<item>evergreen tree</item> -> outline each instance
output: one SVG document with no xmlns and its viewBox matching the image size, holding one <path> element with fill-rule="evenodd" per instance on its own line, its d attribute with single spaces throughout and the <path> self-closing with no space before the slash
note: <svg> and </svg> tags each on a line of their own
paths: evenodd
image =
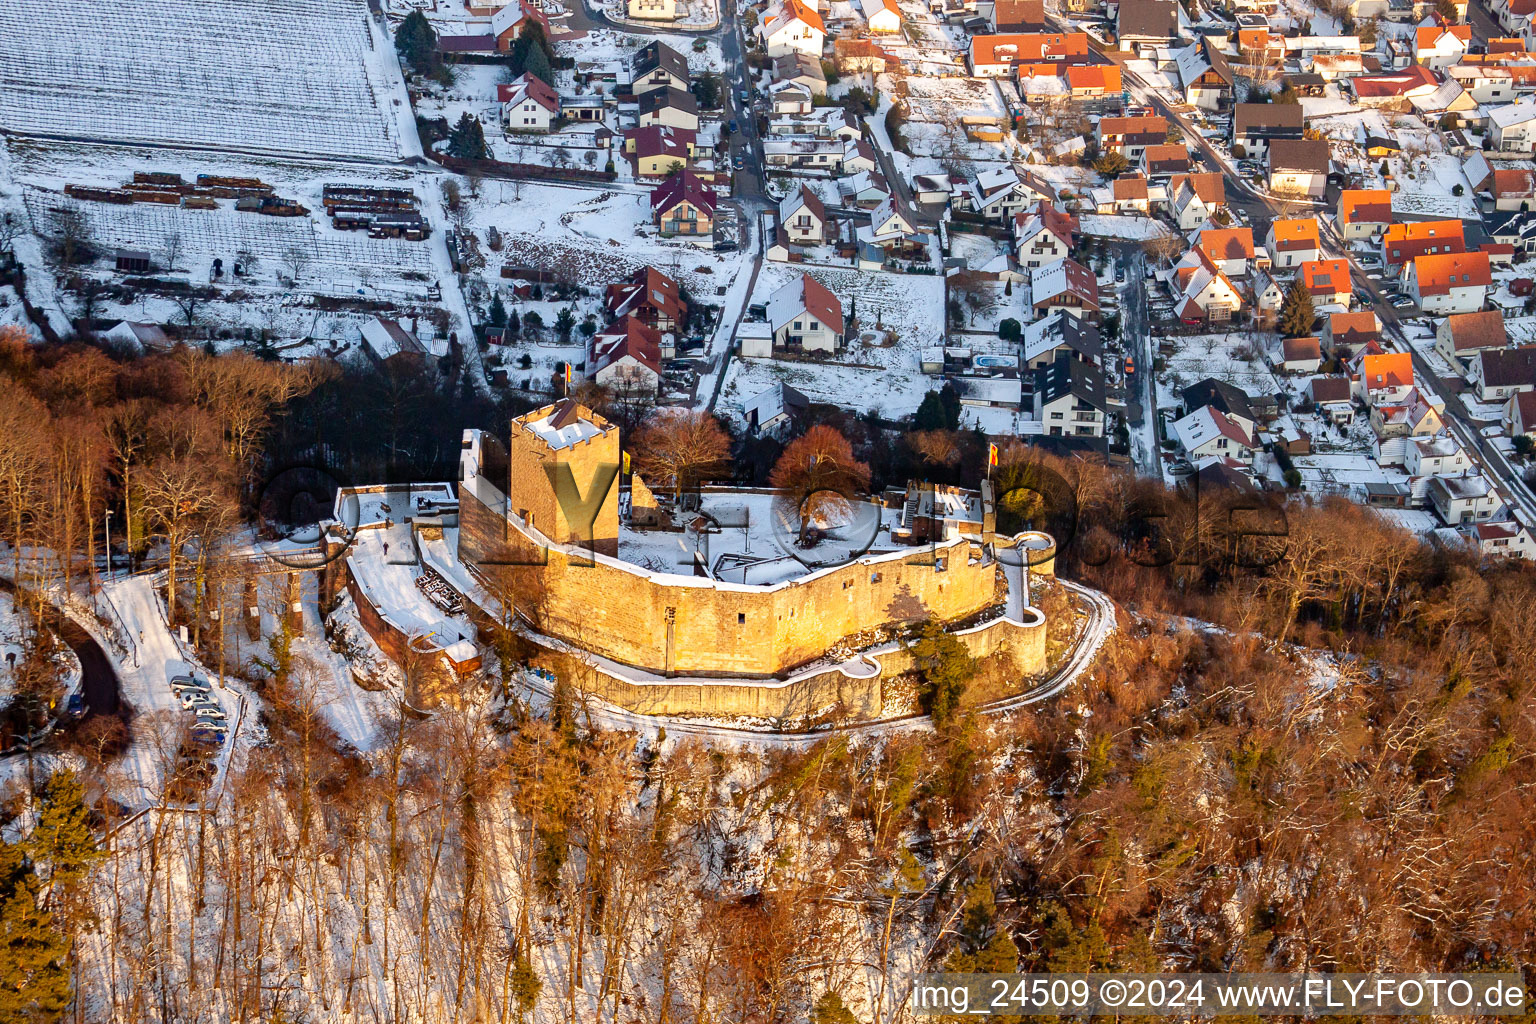
<svg viewBox="0 0 1536 1024">
<path fill-rule="evenodd" d="M 0 1020 L 22 1024 L 49 1024 L 61 1020 L 70 1000 L 68 941 L 54 926 L 52 916 L 41 905 L 38 897 L 39 883 L 20 845 L 0 841 Z"/>
<path fill-rule="evenodd" d="M 433 70 L 436 58 L 436 34 L 421 11 L 413 10 L 404 20 L 397 31 L 395 41 L 397 52 L 403 61 L 414 71 L 425 74 Z"/>
<path fill-rule="evenodd" d="M 48 782 L 39 807 L 37 823 L 31 841 L 31 857 L 34 863 L 47 864 L 49 871 L 49 882 L 57 890 L 67 893 L 76 889 L 94 862 L 104 854 L 98 847 L 91 826 L 82 783 L 74 771 L 66 768 L 54 773 Z"/>
<path fill-rule="evenodd" d="M 1287 337 L 1298 337 L 1310 334 L 1315 315 L 1312 297 L 1299 279 L 1292 283 L 1283 303 L 1280 314 L 1280 330 Z"/>
<path fill-rule="evenodd" d="M 1004 341 L 1016 341 L 1021 337 L 1022 329 L 1020 321 L 1015 318 L 1005 318 L 999 322 L 998 333 L 999 338 Z"/>
<path fill-rule="evenodd" d="M 489 321 L 492 326 L 497 328 L 506 327 L 508 320 L 507 311 L 499 293 L 494 295 L 489 308 Z"/>
<path fill-rule="evenodd" d="M 519 34 L 509 53 L 508 60 L 508 69 L 512 77 L 517 78 L 526 73 L 531 74 L 550 85 L 554 84 L 553 60 L 555 55 L 541 25 L 536 22 L 529 22 Z"/>
<path fill-rule="evenodd" d="M 478 119 L 466 111 L 461 116 L 450 133 L 448 151 L 450 155 L 461 159 L 478 160 L 487 158 L 487 151 L 482 127 Z"/>
<path fill-rule="evenodd" d="M 507 321 L 507 326 L 509 333 L 513 336 L 517 336 L 521 329 L 521 325 L 519 316 L 516 310 L 512 310 L 509 315 Z"/>
<path fill-rule="evenodd" d="M 810 1024 L 858 1024 L 858 1020 L 836 992 L 828 990 L 819 997 L 811 1009 Z"/>
<path fill-rule="evenodd" d="M 572 330 L 575 325 L 575 317 L 571 307 L 565 307 L 558 311 L 554 324 L 557 334 L 561 341 L 568 341 Z"/>
<path fill-rule="evenodd" d="M 958 428 L 960 419 L 961 403 L 959 392 L 952 382 L 945 382 L 939 393 L 939 398 L 944 410 L 945 420 L 944 424 L 945 428 L 953 430 Z"/>
<path fill-rule="evenodd" d="M 914 416 L 914 427 L 919 430 L 929 431 L 943 429 L 946 425 L 945 408 L 937 391 L 930 391 L 923 398 Z"/>
<path fill-rule="evenodd" d="M 934 622 L 924 626 L 919 639 L 908 647 L 921 681 L 920 700 L 925 711 L 932 716 L 935 726 L 942 727 L 956 711 L 967 687 L 977 670 L 976 660 L 959 640 Z"/>
</svg>

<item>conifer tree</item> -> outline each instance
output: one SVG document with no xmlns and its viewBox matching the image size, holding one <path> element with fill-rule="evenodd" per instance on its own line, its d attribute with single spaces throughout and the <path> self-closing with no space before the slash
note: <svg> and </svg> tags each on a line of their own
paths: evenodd
<svg viewBox="0 0 1536 1024">
<path fill-rule="evenodd" d="M 54 927 L 52 915 L 42 907 L 38 896 L 40 885 L 21 845 L 0 841 L 0 1020 L 22 1024 L 51 1024 L 61 1019 L 70 1002 L 70 987 L 67 939 Z"/>
<path fill-rule="evenodd" d="M 1297 337 L 1310 334 L 1315 315 L 1312 297 L 1299 278 L 1292 285 L 1283 303 L 1280 315 L 1280 330 L 1286 337 Z"/>
<path fill-rule="evenodd" d="M 424 74 L 433 70 L 436 47 L 436 34 L 421 11 L 413 10 L 404 20 L 397 31 L 395 40 L 397 52 L 412 70 Z"/>
<path fill-rule="evenodd" d="M 48 880 L 56 895 L 68 895 L 76 890 L 93 863 L 103 855 L 103 851 L 97 846 L 80 777 L 72 770 L 66 768 L 54 773 L 48 782 L 39 807 L 37 824 L 30 842 L 32 863 L 47 865 Z"/>
</svg>

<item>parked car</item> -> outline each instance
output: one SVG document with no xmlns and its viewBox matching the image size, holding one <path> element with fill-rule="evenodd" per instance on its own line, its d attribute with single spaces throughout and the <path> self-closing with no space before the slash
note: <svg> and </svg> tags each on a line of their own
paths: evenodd
<svg viewBox="0 0 1536 1024">
<path fill-rule="evenodd" d="M 171 682 L 172 692 L 179 696 L 188 692 L 206 694 L 211 691 L 206 681 L 184 676 L 175 678 Z"/>
<path fill-rule="evenodd" d="M 728 124 L 727 128 L 729 134 L 733 135 L 737 133 L 739 129 L 739 125 L 737 119 L 731 119 Z"/>
<path fill-rule="evenodd" d="M 217 700 L 207 693 L 198 691 L 186 691 L 178 695 L 179 702 L 184 710 L 195 710 L 201 707 L 208 707 L 219 708 L 220 706 Z"/>
<path fill-rule="evenodd" d="M 742 170 L 744 167 L 744 160 L 740 153 L 737 153 L 733 159 L 733 166 L 735 170 Z"/>
<path fill-rule="evenodd" d="M 214 706 L 212 707 L 200 707 L 196 708 L 194 713 L 198 724 L 202 724 L 206 722 L 223 722 L 227 721 L 227 716 L 222 709 Z"/>
</svg>

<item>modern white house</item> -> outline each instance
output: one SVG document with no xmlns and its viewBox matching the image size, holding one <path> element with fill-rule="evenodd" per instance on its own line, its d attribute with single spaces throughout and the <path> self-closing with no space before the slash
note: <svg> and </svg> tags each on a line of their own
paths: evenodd
<svg viewBox="0 0 1536 1024">
<path fill-rule="evenodd" d="M 1492 279 L 1489 256 L 1483 252 L 1426 254 L 1415 257 L 1405 270 L 1405 288 L 1422 310 L 1435 315 L 1476 312 L 1482 308 Z"/>
<path fill-rule="evenodd" d="M 1536 149 L 1536 100 L 1528 97 L 1517 102 L 1490 108 L 1488 112 L 1489 132 L 1494 150 L 1509 153 L 1530 153 Z"/>
<path fill-rule="evenodd" d="M 793 349 L 809 352 L 835 352 L 842 347 L 844 340 L 844 317 L 840 302 L 828 289 L 806 274 L 798 279 L 787 283 L 771 294 L 767 303 L 768 321 L 772 328 L 773 347 Z"/>
<path fill-rule="evenodd" d="M 819 59 L 824 48 L 826 29 L 822 17 L 816 9 L 799 0 L 780 0 L 760 17 L 756 30 L 768 56 L 773 59 L 796 51 Z"/>
<path fill-rule="evenodd" d="M 1437 477 L 1430 481 L 1427 492 L 1430 505 L 1447 525 L 1454 526 L 1488 521 L 1504 509 L 1505 502 L 1487 478 L 1483 476 Z"/>
<path fill-rule="evenodd" d="M 860 0 L 860 6 L 870 33 L 878 34 L 894 34 L 901 30 L 901 11 L 894 0 Z"/>
<path fill-rule="evenodd" d="M 1228 458 L 1244 464 L 1251 464 L 1257 443 L 1241 424 L 1213 405 L 1205 405 L 1172 424 L 1172 430 L 1191 463 L 1206 458 Z"/>
<path fill-rule="evenodd" d="M 560 99 L 550 86 L 530 73 L 526 73 L 505 87 L 505 99 L 502 105 L 502 121 L 507 131 L 515 133 L 547 133 L 560 113 Z"/>
</svg>

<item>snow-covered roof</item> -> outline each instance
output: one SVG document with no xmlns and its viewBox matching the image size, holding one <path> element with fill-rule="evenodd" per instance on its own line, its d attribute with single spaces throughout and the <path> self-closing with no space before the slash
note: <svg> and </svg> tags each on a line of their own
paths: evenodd
<svg viewBox="0 0 1536 1024">
<path fill-rule="evenodd" d="M 516 421 L 545 441 L 551 449 L 562 449 L 601 435 L 604 431 L 604 427 L 581 413 L 579 407 L 571 400 L 564 400 L 554 406 L 544 415 L 534 419 L 524 418 Z"/>
</svg>

